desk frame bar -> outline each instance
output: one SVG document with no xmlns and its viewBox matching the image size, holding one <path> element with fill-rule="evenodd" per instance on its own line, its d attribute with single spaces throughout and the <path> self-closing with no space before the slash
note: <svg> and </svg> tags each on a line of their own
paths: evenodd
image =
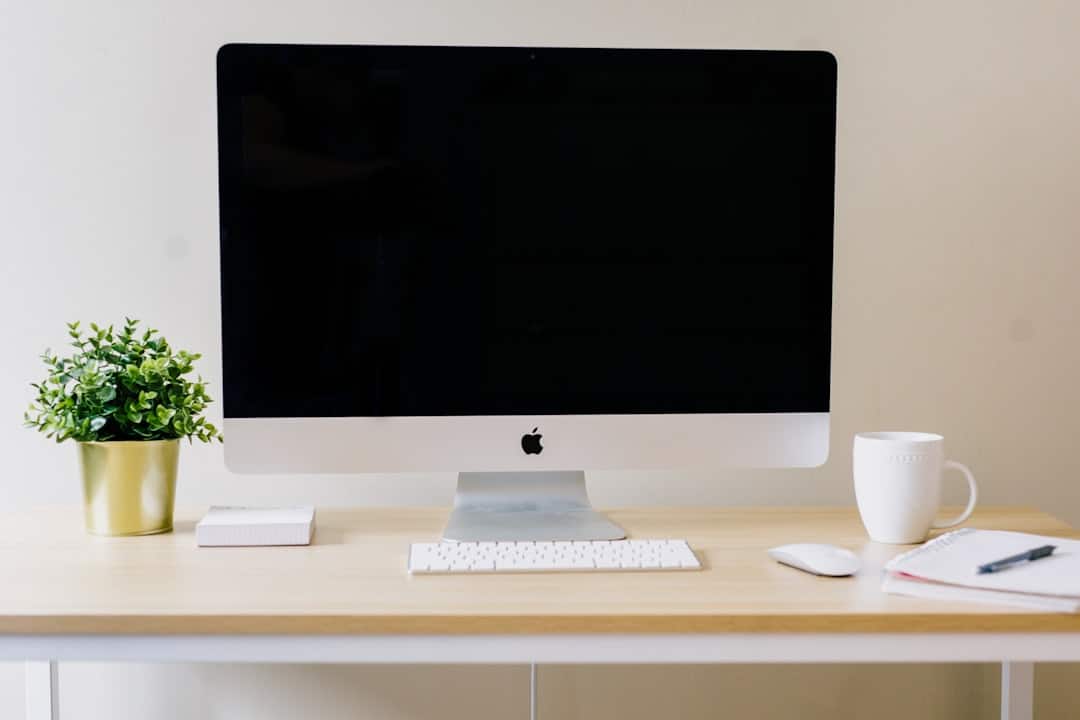
<svg viewBox="0 0 1080 720">
<path fill-rule="evenodd" d="M 530 710 L 536 712 L 536 664 L 842 663 L 849 662 L 1000 662 L 1002 667 L 1001 720 L 1033 720 L 1034 661 L 1080 661 L 1080 634 L 1060 633 L 1014 634 L 734 634 L 690 635 L 298 636 L 235 635 L 231 636 L 127 636 L 111 635 L 43 636 L 0 635 L 0 660 L 26 660 L 26 720 L 59 720 L 57 661 L 183 662 L 394 663 L 421 664 L 525 664 L 530 666 Z"/>
<path fill-rule="evenodd" d="M 908 634 L 860 633 L 732 633 L 718 634 L 447 635 L 306 635 L 0 635 L 0 661 L 248 662 L 423 664 L 588 664 L 799 663 L 1038 662 L 1080 662 L 1080 633 L 912 633 Z"/>
</svg>

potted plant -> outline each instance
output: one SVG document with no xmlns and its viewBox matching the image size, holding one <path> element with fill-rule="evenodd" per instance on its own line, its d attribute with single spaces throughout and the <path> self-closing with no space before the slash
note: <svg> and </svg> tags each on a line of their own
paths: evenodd
<svg viewBox="0 0 1080 720">
<path fill-rule="evenodd" d="M 86 528 L 90 533 L 104 535 L 141 535 L 171 531 L 172 525 L 180 437 L 208 442 L 222 439 L 220 432 L 200 415 L 211 401 L 202 378 L 187 379 L 200 355 L 173 349 L 154 329 L 139 330 L 138 321 L 128 318 L 120 331 L 91 324 L 89 333 L 84 334 L 77 322 L 67 325 L 75 352 L 66 358 L 47 351 L 41 356 L 49 371 L 43 382 L 32 384 L 38 395 L 25 415 L 25 426 L 37 429 L 59 442 L 71 439 L 77 442 L 83 482 Z"/>
</svg>

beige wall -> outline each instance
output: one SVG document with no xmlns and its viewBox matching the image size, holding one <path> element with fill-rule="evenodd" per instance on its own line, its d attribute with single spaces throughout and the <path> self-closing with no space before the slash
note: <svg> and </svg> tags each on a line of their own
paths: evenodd
<svg viewBox="0 0 1080 720">
<path fill-rule="evenodd" d="M 213 53 L 225 41 L 436 42 L 831 49 L 840 64 L 833 454 L 826 467 L 815 471 L 680 475 L 604 474 L 592 479 L 599 503 L 851 503 L 849 437 L 858 429 L 909 428 L 944 432 L 952 455 L 975 468 L 987 503 L 1033 503 L 1080 524 L 1077 430 L 1080 293 L 1072 276 L 1080 265 L 1080 42 L 1080 4 L 1067 1 L 840 2 L 783 0 L 628 2 L 609 0 L 313 0 L 303 3 L 227 0 L 75 2 L 0 0 L 0 332 L 0 405 L 1 511 L 43 502 L 78 502 L 71 447 L 54 447 L 17 426 L 41 348 L 62 344 L 64 320 L 111 321 L 128 314 L 150 319 L 180 345 L 204 351 L 206 376 L 219 380 Z M 62 669 L 65 718 L 288 718 L 307 710 L 326 718 L 524 717 L 525 674 L 519 669 L 294 668 L 70 665 Z M 671 679 L 682 717 L 749 716 L 768 717 L 993 718 L 998 682 L 992 668 L 970 666 L 835 668 L 546 669 L 542 698 L 551 718 L 653 717 L 661 711 L 659 680 Z M 185 448 L 180 502 L 446 503 L 452 487 L 451 477 L 233 478 L 222 467 L 220 448 Z M 1040 717 L 1066 717 L 1080 702 L 1076 668 L 1043 667 L 1038 674 Z M 0 717 L 20 717 L 21 693 L 19 666 L 0 666 Z"/>
</svg>

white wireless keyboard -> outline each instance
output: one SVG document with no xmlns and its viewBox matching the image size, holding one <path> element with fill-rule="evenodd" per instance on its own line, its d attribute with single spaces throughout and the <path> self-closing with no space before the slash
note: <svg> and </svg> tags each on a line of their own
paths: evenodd
<svg viewBox="0 0 1080 720">
<path fill-rule="evenodd" d="M 501 542 L 460 542 L 416 543 L 411 545 L 408 566 L 410 574 L 555 572 L 697 570 L 702 566 L 684 539 L 635 539 L 614 541 Z"/>
</svg>

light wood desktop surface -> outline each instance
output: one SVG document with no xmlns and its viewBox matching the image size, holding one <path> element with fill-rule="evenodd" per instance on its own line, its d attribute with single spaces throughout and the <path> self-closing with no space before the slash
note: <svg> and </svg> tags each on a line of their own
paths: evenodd
<svg viewBox="0 0 1080 720">
<path fill-rule="evenodd" d="M 313 546 L 289 548 L 197 548 L 192 530 L 203 509 L 179 512 L 175 533 L 137 538 L 100 538 L 84 534 L 79 508 L 58 508 L 0 515 L 0 634 L 405 634 L 805 632 L 998 632 L 1080 631 L 1080 615 L 1048 614 L 988 605 L 947 603 L 885 595 L 880 590 L 880 569 L 889 558 L 909 548 L 868 542 L 854 508 L 659 508 L 614 510 L 608 513 L 635 537 L 686 537 L 706 568 L 698 572 L 584 573 L 410 577 L 405 570 L 409 543 L 437 540 L 447 512 L 442 509 L 386 509 L 319 510 Z M 799 541 L 833 543 L 853 549 L 862 557 L 864 569 L 854 578 L 819 578 L 775 563 L 764 553 L 768 547 Z M 1078 537 L 1067 524 L 1039 511 L 1021 508 L 982 508 L 966 525 Z"/>
</svg>

